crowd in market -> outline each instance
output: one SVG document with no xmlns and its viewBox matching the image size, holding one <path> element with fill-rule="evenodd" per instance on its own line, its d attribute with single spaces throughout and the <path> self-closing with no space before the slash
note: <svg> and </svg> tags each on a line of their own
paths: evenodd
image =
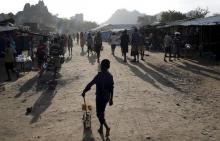
<svg viewBox="0 0 220 141">
<path fill-rule="evenodd" d="M 139 60 L 145 61 L 145 50 L 150 49 L 148 48 L 153 48 L 158 45 L 154 43 L 152 32 L 148 37 L 147 34 L 142 30 L 136 28 L 135 27 L 131 33 L 127 30 L 125 29 L 124 31 L 120 32 L 112 32 L 109 37 L 108 42 L 111 46 L 111 52 L 114 57 L 115 55 L 115 50 L 117 46 L 121 46 L 121 52 L 124 59 L 124 62 L 127 62 L 127 54 L 129 50 L 129 45 L 131 46 L 130 53 L 130 54 L 133 58 L 132 62 L 139 62 Z M 167 62 L 166 57 L 169 57 L 169 61 L 173 61 L 172 58 L 180 60 L 178 59 L 183 56 L 180 56 L 181 52 L 185 46 L 180 32 L 176 32 L 172 34 L 170 32 L 166 32 L 168 33 L 164 35 L 162 46 L 162 50 L 163 49 L 165 54 L 164 57 L 164 61 Z M 85 33 L 81 32 L 76 34 L 77 40 L 77 44 L 79 44 L 82 49 L 83 52 L 84 50 L 84 45 L 87 44 L 87 52 L 89 57 L 89 54 L 93 54 L 93 51 L 96 52 L 97 58 L 97 62 L 99 62 L 100 55 L 100 51 L 103 49 L 102 42 L 103 41 L 101 32 L 97 32 L 95 33 L 91 32 Z"/>
<path fill-rule="evenodd" d="M 10 81 L 11 79 L 10 71 L 15 74 L 18 79 L 19 75 L 19 70 L 14 66 L 20 62 L 25 62 L 24 56 L 22 56 L 24 50 L 28 51 L 27 55 L 31 59 L 25 59 L 31 61 L 31 67 L 39 70 L 39 77 L 45 70 L 49 70 L 51 66 L 55 66 L 55 72 L 59 69 L 64 61 L 64 56 L 67 50 L 68 51 L 67 55 L 72 58 L 74 42 L 81 47 L 81 51 L 83 52 L 86 45 L 88 57 L 91 53 L 91 55 L 96 54 L 98 64 L 100 61 L 100 54 L 103 49 L 103 44 L 102 46 L 103 39 L 102 32 L 98 31 L 96 32 L 79 32 L 71 34 L 64 34 L 42 35 L 34 35 L 28 34 L 27 39 L 23 40 L 24 44 L 20 45 L 20 41 L 18 39 L 18 35 L 14 32 L 5 33 L 0 36 L 0 45 L 1 43 L 0 54 L 1 58 L 4 58 L 4 64 L 7 75 L 7 81 Z M 115 55 L 115 50 L 117 46 L 121 46 L 121 53 L 126 64 L 127 60 L 128 51 L 133 58 L 132 62 L 139 62 L 139 60 L 145 61 L 145 50 L 152 48 L 158 48 L 158 46 L 162 46 L 162 50 L 164 50 L 164 61 L 167 62 L 167 56 L 170 62 L 171 61 L 181 58 L 183 53 L 183 49 L 192 47 L 181 37 L 183 37 L 180 32 L 166 32 L 166 34 L 162 34 L 157 38 L 161 37 L 161 39 L 156 41 L 155 40 L 157 36 L 152 33 L 148 34 L 143 30 L 135 28 L 131 30 L 125 30 L 118 32 L 111 32 L 107 42 L 111 45 L 111 52 L 114 57 Z M 26 47 L 20 47 L 18 46 L 28 46 Z M 131 46 L 130 52 L 129 49 L 129 46 Z"/>
<path fill-rule="evenodd" d="M 22 48 L 19 47 L 21 43 L 21 40 L 18 40 L 19 36 L 16 32 L 9 32 L 11 33 L 7 33 L 1 34 L 0 39 L 1 48 L 0 49 L 0 55 L 2 59 L 4 62 L 4 66 L 7 74 L 7 78 L 6 81 L 10 81 L 12 78 L 12 74 L 16 74 L 16 77 L 19 78 L 19 72 L 23 71 L 25 70 L 18 69 L 18 64 L 25 66 L 29 63 L 31 67 L 31 69 L 35 69 L 39 70 L 39 77 L 45 70 L 49 70 L 50 65 L 53 66 L 55 71 L 57 71 L 61 66 L 61 65 L 64 61 L 64 56 L 67 49 L 68 47 L 69 52 L 69 56 L 72 56 L 72 50 L 73 44 L 72 35 L 61 35 L 57 34 L 48 36 L 42 35 L 28 35 L 25 37 L 27 38 L 22 40 Z M 27 48 L 23 47 L 25 46 L 29 46 Z M 11 75 L 10 70 L 12 73 Z"/>
</svg>

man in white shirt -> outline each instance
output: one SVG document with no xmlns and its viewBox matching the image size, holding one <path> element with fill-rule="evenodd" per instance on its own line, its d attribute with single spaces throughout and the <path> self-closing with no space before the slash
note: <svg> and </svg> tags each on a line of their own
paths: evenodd
<svg viewBox="0 0 220 141">
<path fill-rule="evenodd" d="M 115 54 L 114 54 L 117 43 L 118 39 L 118 36 L 113 32 L 110 38 L 110 41 L 112 53 L 113 57 Z"/>
</svg>

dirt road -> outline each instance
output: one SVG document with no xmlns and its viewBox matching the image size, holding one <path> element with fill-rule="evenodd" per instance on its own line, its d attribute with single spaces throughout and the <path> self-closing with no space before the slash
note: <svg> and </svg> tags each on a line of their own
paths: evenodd
<svg viewBox="0 0 220 141">
<path fill-rule="evenodd" d="M 111 128 L 110 141 L 214 141 L 220 141 L 220 71 L 219 67 L 205 66 L 193 60 L 183 60 L 166 63 L 162 61 L 162 53 L 148 53 L 151 55 L 145 57 L 145 62 L 135 63 L 128 62 L 127 64 L 124 63 L 119 48 L 117 48 L 115 58 L 111 55 L 109 46 L 105 44 L 104 50 L 101 54 L 101 59 L 106 58 L 110 59 L 111 63 L 110 71 L 113 75 L 115 83 L 114 105 L 111 107 L 107 106 L 106 117 Z M 5 90 L 0 90 L 0 141 L 98 141 L 102 140 L 97 131 L 99 124 L 95 112 L 95 87 L 88 93 L 86 97 L 89 103 L 93 105 L 92 124 L 92 131 L 86 131 L 83 130 L 81 105 L 83 101 L 80 95 L 86 85 L 97 73 L 100 66 L 96 63 L 95 56 L 87 57 L 86 53 L 81 53 L 79 47 L 75 45 L 72 59 L 67 59 L 62 68 L 54 90 L 48 90 L 49 81 L 50 75 L 44 74 L 45 80 L 40 80 L 41 88 L 37 90 L 37 72 L 29 72 L 16 81 L 5 84 Z M 27 116 L 25 114 L 27 107 L 33 107 L 33 112 Z"/>
</svg>

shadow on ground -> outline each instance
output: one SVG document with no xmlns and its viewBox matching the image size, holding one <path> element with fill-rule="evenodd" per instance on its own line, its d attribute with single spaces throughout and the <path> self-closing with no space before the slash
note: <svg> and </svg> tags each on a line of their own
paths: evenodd
<svg viewBox="0 0 220 141">
<path fill-rule="evenodd" d="M 67 63 L 71 61 L 72 60 L 72 56 L 69 56 L 65 59 L 65 63 Z"/>
<path fill-rule="evenodd" d="M 173 88 L 177 90 L 177 91 L 184 92 L 179 88 L 174 84 L 174 83 L 163 76 L 162 74 L 167 75 L 174 75 L 163 69 L 161 69 L 158 67 L 152 64 L 148 63 L 151 68 L 150 68 L 145 65 L 141 63 L 124 63 L 122 58 L 115 56 L 115 59 L 119 62 L 130 67 L 131 71 L 137 76 L 141 79 L 151 84 L 156 88 L 160 90 L 164 90 L 156 83 L 159 83 L 164 86 Z M 151 69 L 152 68 L 154 69 Z M 141 71 L 142 70 L 144 71 Z"/>
<path fill-rule="evenodd" d="M 47 108 L 52 104 L 52 100 L 56 94 L 56 91 L 55 91 L 57 83 L 56 81 L 52 81 L 54 82 L 49 82 L 51 83 L 49 88 L 48 89 L 43 91 L 41 95 L 34 104 L 32 108 L 33 109 L 31 114 L 33 117 L 30 122 L 30 124 L 37 122 L 40 117 L 41 114 L 46 111 Z"/>
<path fill-rule="evenodd" d="M 88 57 L 89 63 L 93 65 L 95 64 L 96 60 L 96 56 L 97 55 L 93 54 L 89 56 Z"/>
<path fill-rule="evenodd" d="M 30 124 L 34 123 L 38 121 L 42 113 L 43 113 L 49 108 L 52 103 L 53 98 L 54 98 L 57 93 L 57 89 L 60 89 L 57 87 L 58 83 L 60 87 L 64 87 L 65 85 L 69 84 L 75 80 L 77 80 L 81 77 L 79 76 L 75 76 L 71 78 L 67 79 L 55 80 L 51 80 L 49 76 L 49 75 L 47 76 L 41 76 L 44 78 L 40 78 L 44 80 L 38 80 L 37 89 L 38 91 L 42 91 L 41 95 L 40 96 L 33 105 L 32 108 L 33 109 L 31 113 L 31 114 L 33 117 L 30 122 Z"/>
<path fill-rule="evenodd" d="M 214 70 L 206 68 L 196 65 L 186 62 L 182 62 L 183 64 L 184 65 L 177 64 L 177 68 L 178 67 L 187 71 L 191 71 L 193 73 L 198 75 L 202 75 L 208 77 L 218 80 L 220 80 L 220 72 L 218 72 Z"/>
<path fill-rule="evenodd" d="M 138 63 L 138 64 L 135 65 L 138 66 L 142 69 L 146 71 L 146 73 L 147 73 L 153 77 L 157 82 L 162 84 L 163 85 L 167 87 L 169 87 L 173 88 L 178 91 L 183 92 L 181 89 L 176 86 L 173 82 L 163 76 L 169 73 L 167 72 L 163 70 L 163 71 L 159 69 L 155 66 L 151 64 L 152 67 L 157 69 L 157 71 L 156 71 L 152 69 L 151 69 L 143 64 L 142 63 Z M 158 73 L 159 72 L 161 73 Z M 161 75 L 162 74 L 164 75 Z"/>
<path fill-rule="evenodd" d="M 32 108 L 31 115 L 33 116 L 30 122 L 30 124 L 37 122 L 43 112 L 45 112 L 47 109 L 52 103 L 52 101 L 54 97 L 56 94 L 57 81 L 53 79 L 53 73 L 49 71 L 47 71 L 40 77 L 41 78 L 37 77 L 37 81 L 36 90 L 42 92 L 40 96 L 33 105 Z"/>
<path fill-rule="evenodd" d="M 92 130 L 89 128 L 88 129 L 84 128 L 83 133 L 83 137 L 82 141 L 95 141 L 94 137 L 93 136 Z"/>
<path fill-rule="evenodd" d="M 83 137 L 82 141 L 95 141 L 95 139 L 93 135 L 92 130 L 91 128 L 84 128 L 83 133 Z M 111 141 L 109 137 L 107 137 L 105 138 L 104 134 L 99 134 L 101 138 L 101 141 Z"/>
<path fill-rule="evenodd" d="M 30 79 L 26 82 L 25 81 L 24 85 L 22 85 L 19 89 L 19 93 L 15 95 L 15 98 L 18 98 L 19 97 L 24 93 L 28 91 L 32 88 L 33 88 L 34 84 L 37 82 L 38 78 L 38 77 L 36 74 L 34 77 Z"/>
<path fill-rule="evenodd" d="M 213 59 L 207 58 L 202 58 L 197 55 L 191 55 L 193 54 L 189 55 L 183 58 L 183 59 L 196 64 L 206 66 L 215 66 L 220 62 L 218 61 Z"/>
<path fill-rule="evenodd" d="M 86 55 L 86 53 L 83 49 L 80 54 L 80 56 L 82 56 Z"/>
</svg>

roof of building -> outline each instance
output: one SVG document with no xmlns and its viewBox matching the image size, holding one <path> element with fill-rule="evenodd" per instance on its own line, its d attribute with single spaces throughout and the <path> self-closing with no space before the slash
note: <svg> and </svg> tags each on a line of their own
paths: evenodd
<svg viewBox="0 0 220 141">
<path fill-rule="evenodd" d="M 220 16 L 213 16 L 211 17 L 203 18 L 195 19 L 187 21 L 184 22 L 179 25 L 185 26 L 196 25 L 202 26 L 205 25 L 220 25 Z"/>
<path fill-rule="evenodd" d="M 216 25 L 220 25 L 220 16 L 213 16 L 211 17 L 201 18 L 193 19 L 189 19 L 179 20 L 172 22 L 166 23 L 165 25 L 161 26 L 157 26 L 157 28 L 163 28 L 177 26 L 205 26 Z"/>
</svg>

